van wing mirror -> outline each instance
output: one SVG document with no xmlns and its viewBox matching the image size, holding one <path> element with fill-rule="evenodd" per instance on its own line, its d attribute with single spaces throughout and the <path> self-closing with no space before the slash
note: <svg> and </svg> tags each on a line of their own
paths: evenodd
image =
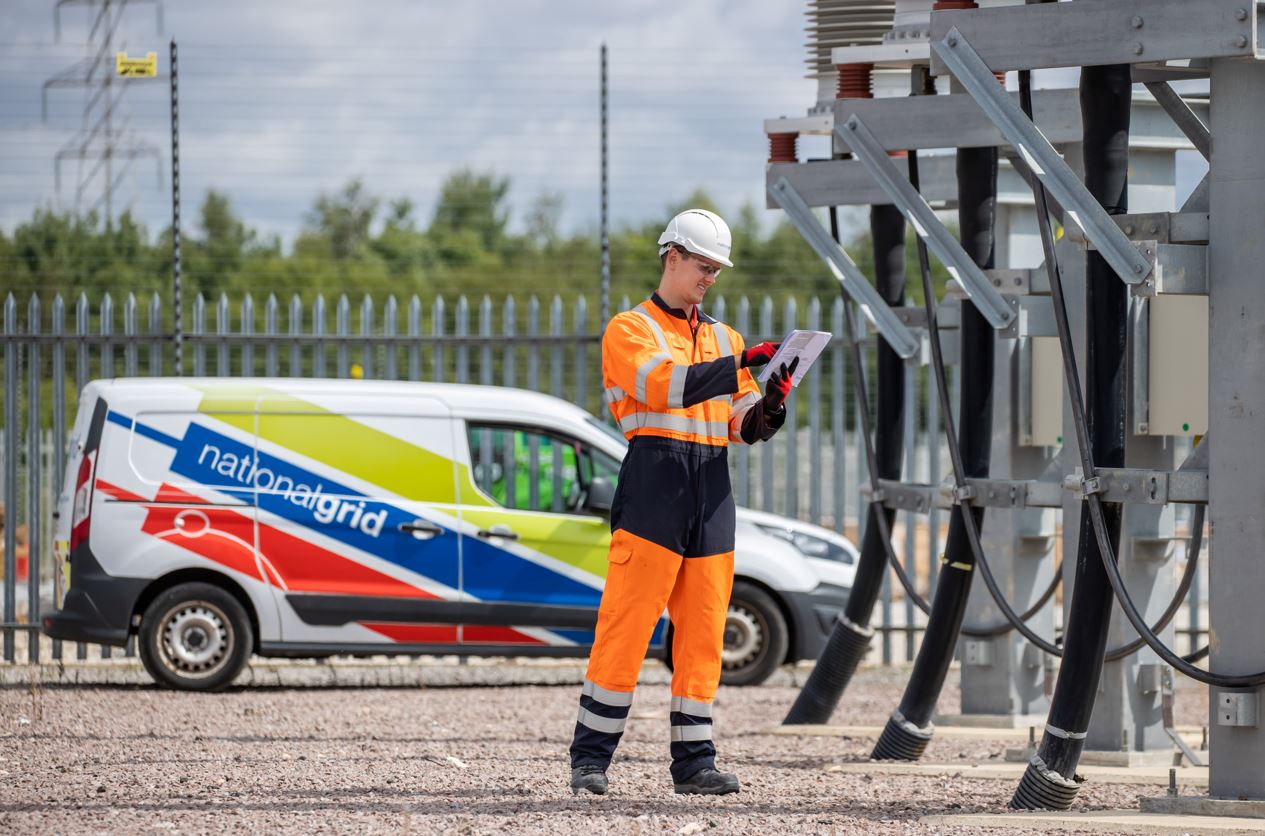
<svg viewBox="0 0 1265 836">
<path fill-rule="evenodd" d="M 615 491 L 615 486 L 607 479 L 603 477 L 594 477 L 589 485 L 585 505 L 586 509 L 602 514 L 609 514 L 612 508 Z"/>
</svg>

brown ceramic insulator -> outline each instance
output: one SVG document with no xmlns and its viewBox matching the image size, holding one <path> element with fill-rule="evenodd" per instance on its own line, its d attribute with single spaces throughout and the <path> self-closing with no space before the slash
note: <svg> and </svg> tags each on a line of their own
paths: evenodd
<svg viewBox="0 0 1265 836">
<path fill-rule="evenodd" d="M 797 145 L 798 133 L 790 132 L 788 133 L 772 133 L 768 134 L 769 144 L 769 163 L 797 163 Z"/>
<path fill-rule="evenodd" d="M 975 0 L 936 0 L 933 6 L 933 11 L 957 10 L 966 10 L 979 8 Z"/>
<path fill-rule="evenodd" d="M 837 99 L 872 98 L 872 82 L 873 64 L 869 63 L 837 64 L 838 78 Z"/>
<path fill-rule="evenodd" d="M 1006 71 L 1001 70 L 999 71 L 994 71 L 993 74 L 1002 87 L 1005 88 L 1006 84 Z"/>
</svg>

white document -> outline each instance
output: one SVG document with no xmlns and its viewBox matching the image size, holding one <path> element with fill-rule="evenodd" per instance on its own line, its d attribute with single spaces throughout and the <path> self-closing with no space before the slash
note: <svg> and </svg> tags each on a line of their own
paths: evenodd
<svg viewBox="0 0 1265 836">
<path fill-rule="evenodd" d="M 785 337 L 771 361 L 764 366 L 757 379 L 762 383 L 767 381 L 773 372 L 779 369 L 783 363 L 788 365 L 799 357 L 799 363 L 792 377 L 793 385 L 798 386 L 817 358 L 829 344 L 832 337 L 830 332 L 810 330 L 794 330 Z"/>
</svg>

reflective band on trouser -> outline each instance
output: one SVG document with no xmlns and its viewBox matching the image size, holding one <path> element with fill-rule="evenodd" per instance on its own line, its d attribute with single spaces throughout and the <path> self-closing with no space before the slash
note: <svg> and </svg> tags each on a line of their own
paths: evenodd
<svg viewBox="0 0 1265 836">
<path fill-rule="evenodd" d="M 671 726 L 671 742 L 679 742 L 710 741 L 712 738 L 712 728 L 711 724 L 701 725 Z"/>
<path fill-rule="evenodd" d="M 620 418 L 620 429 L 626 433 L 638 429 L 647 427 L 692 434 L 698 436 L 726 438 L 729 433 L 729 424 L 722 422 L 711 422 L 680 415 L 664 414 L 648 412 L 636 412 Z"/>
<path fill-rule="evenodd" d="M 580 703 L 571 749 L 572 768 L 583 765 L 597 765 L 604 769 L 608 766 L 614 751 L 624 731 L 633 696 L 633 691 L 619 691 L 605 688 L 587 678 L 582 688 Z"/>
<path fill-rule="evenodd" d="M 618 734 L 623 732 L 626 724 L 626 718 L 612 718 L 604 717 L 582 707 L 579 711 L 577 722 L 582 725 L 592 730 L 608 734 Z"/>
<path fill-rule="evenodd" d="M 673 696 L 670 702 L 670 711 L 688 714 L 695 717 L 705 717 L 710 718 L 712 715 L 712 704 L 683 697 Z"/>
</svg>

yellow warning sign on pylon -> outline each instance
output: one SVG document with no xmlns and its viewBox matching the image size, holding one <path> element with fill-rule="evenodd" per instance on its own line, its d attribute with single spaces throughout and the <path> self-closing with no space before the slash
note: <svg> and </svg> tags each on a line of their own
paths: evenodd
<svg viewBox="0 0 1265 836">
<path fill-rule="evenodd" d="M 122 77 L 157 77 L 157 56 L 155 52 L 150 52 L 143 58 L 129 58 L 125 52 L 121 51 L 116 53 L 116 73 Z"/>
</svg>

